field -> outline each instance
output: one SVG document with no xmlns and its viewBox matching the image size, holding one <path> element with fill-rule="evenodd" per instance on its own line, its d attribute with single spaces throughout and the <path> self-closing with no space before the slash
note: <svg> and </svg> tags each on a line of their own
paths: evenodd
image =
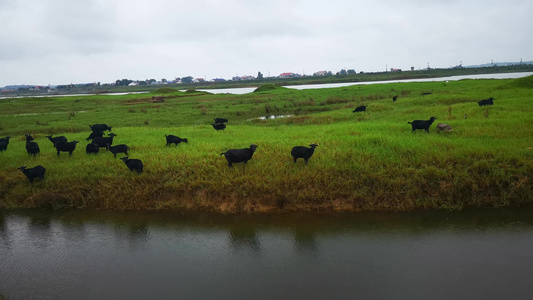
<svg viewBox="0 0 533 300">
<path fill-rule="evenodd" d="M 83 96 L 32 98 L 12 98 L 0 100 L 0 137 L 12 136 L 7 150 L 0 153 L 0 208 L 73 208 L 119 210 L 169 209 L 234 212 L 330 211 L 445 209 L 486 206 L 514 206 L 533 203 L 533 76 L 515 80 L 465 80 L 450 82 L 400 83 L 365 85 L 331 89 L 295 90 L 270 85 L 247 95 L 217 95 L 193 91 L 181 92 L 171 89 L 160 89 L 148 94 L 116 96 Z M 140 175 L 129 171 L 123 161 L 104 150 L 95 156 L 84 153 L 91 124 L 105 123 L 113 127 L 114 144 L 126 144 L 131 148 L 130 158 L 142 159 L 146 170 Z M 246 148 L 252 143 L 259 146 L 251 161 L 229 168 L 221 153 L 231 148 Z M 65 152 L 58 157 L 46 135 L 61 135 L 80 141 L 71 158 Z M 308 165 L 301 161 L 294 164 L 290 152 L 292 146 L 319 144 Z M 46 178 L 30 184 L 17 167 L 41 165 L 47 169 Z M 412 133 L 408 121 L 431 118 L 437 117 L 428 134 L 421 130 Z M 42 149 L 36 158 L 26 155 L 24 136 L 29 132 Z M 177 146 L 166 147 L 165 134 L 173 134 L 190 140 Z M 215 131 L 210 125 L 215 117 L 229 118 L 225 131 Z M 436 123 L 446 123 L 452 126 L 453 132 L 436 133 Z M 481 107 L 475 102 L 494 96 L 494 105 Z M 354 107 L 368 104 L 366 112 L 351 113 Z M 164 102 L 152 103 L 152 96 L 165 96 Z M 274 119 L 258 119 L 269 115 L 284 116 Z M 399 100 L 391 101 L 396 94 Z"/>
</svg>

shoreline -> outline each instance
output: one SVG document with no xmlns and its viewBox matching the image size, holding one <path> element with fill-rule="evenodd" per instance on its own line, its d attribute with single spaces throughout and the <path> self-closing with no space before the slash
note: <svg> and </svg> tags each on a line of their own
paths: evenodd
<svg viewBox="0 0 533 300">
<path fill-rule="evenodd" d="M 378 84 L 327 89 L 297 90 L 278 87 L 249 95 L 221 95 L 173 92 L 162 103 L 154 103 L 145 95 L 57 97 L 45 99 L 25 98 L 4 104 L 4 117 L 0 126 L 0 137 L 12 136 L 9 146 L 0 155 L 0 209 L 23 208 L 125 210 L 170 210 L 248 213 L 394 211 L 442 209 L 457 210 L 472 207 L 501 207 L 533 204 L 533 179 L 532 128 L 524 125 L 533 122 L 530 100 L 533 95 L 533 75 L 526 78 L 471 81 Z M 113 126 L 117 144 L 127 144 L 131 149 L 130 157 L 143 160 L 145 169 L 141 175 L 130 172 L 122 160 L 103 149 L 97 155 L 85 153 L 86 138 L 95 119 Z M 230 169 L 220 153 L 249 146 L 251 142 L 259 147 L 247 165 L 240 163 Z M 452 127 L 453 132 L 437 134 L 434 123 L 428 134 L 423 131 L 413 132 L 407 121 L 433 116 Z M 82 142 L 70 157 L 66 152 L 59 156 L 46 136 L 51 134 Z M 301 160 L 294 164 L 289 152 L 294 145 L 308 146 L 311 142 L 319 145 L 307 165 Z M 45 179 L 30 184 L 17 167 L 41 165 L 47 169 Z M 40 146 L 41 153 L 36 157 L 27 156 L 24 136 L 30 132 Z M 167 147 L 164 138 L 168 133 L 188 138 L 189 142 Z M 210 125 L 214 117 L 227 117 L 229 121 L 225 131 L 215 131 Z M 247 120 L 269 113 L 293 116 L 285 118 Z M 495 98 L 493 106 L 482 107 L 476 102 L 489 95 Z M 354 108 L 362 104 L 369 105 L 365 112 L 353 113 Z M 398 102 L 390 99 L 399 94 Z"/>
</svg>

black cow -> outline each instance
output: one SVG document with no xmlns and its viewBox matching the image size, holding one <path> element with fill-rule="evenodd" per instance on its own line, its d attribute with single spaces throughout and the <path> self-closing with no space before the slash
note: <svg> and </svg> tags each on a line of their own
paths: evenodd
<svg viewBox="0 0 533 300">
<path fill-rule="evenodd" d="M 493 101 L 494 99 L 495 98 L 491 97 L 490 98 L 482 100 L 478 102 L 477 102 L 479 106 L 482 106 L 493 105 Z"/>
<path fill-rule="evenodd" d="M 354 114 L 356 112 L 361 112 L 366 111 L 366 109 L 367 105 L 361 105 L 363 106 L 356 107 L 354 111 L 353 109 Z"/>
<path fill-rule="evenodd" d="M 29 134 L 26 134 L 26 148 L 28 155 L 33 155 L 34 157 L 38 154 L 40 153 L 40 149 L 37 143 L 35 142 L 31 142 L 35 139 Z"/>
<path fill-rule="evenodd" d="M 9 141 L 11 137 L 12 136 L 6 136 L 8 137 L 1 138 L 0 141 L 0 151 L 4 151 L 7 150 L 7 147 L 9 143 Z"/>
<path fill-rule="evenodd" d="M 112 129 L 112 127 L 105 124 L 95 124 L 93 125 L 89 125 L 91 129 L 93 132 L 98 131 L 104 131 L 108 130 L 111 131 Z"/>
<path fill-rule="evenodd" d="M 173 142 L 174 143 L 176 147 L 179 143 L 183 142 L 188 143 L 188 139 L 184 138 L 181 138 L 174 135 L 165 135 L 166 139 L 166 146 L 170 146 Z"/>
<path fill-rule="evenodd" d="M 315 144 L 310 144 L 310 148 L 309 148 L 302 146 L 297 146 L 292 148 L 291 153 L 292 158 L 293 156 L 294 163 L 296 163 L 298 158 L 303 158 L 304 160 L 307 165 L 309 158 L 313 155 L 315 148 L 319 145 Z"/>
<path fill-rule="evenodd" d="M 113 138 L 117 135 L 113 133 L 110 133 L 108 137 L 98 137 L 93 139 L 93 143 L 97 144 L 99 148 L 100 147 L 107 147 L 108 143 L 110 145 L 112 145 L 113 141 Z"/>
<path fill-rule="evenodd" d="M 33 168 L 27 169 L 26 166 L 19 167 L 18 169 L 21 170 L 31 183 L 33 183 L 34 178 L 39 178 L 44 179 L 44 176 L 46 169 L 40 165 L 38 165 Z"/>
<path fill-rule="evenodd" d="M 60 156 L 60 152 L 69 152 L 69 156 L 72 156 L 72 154 L 76 147 L 77 143 L 80 143 L 77 141 L 73 141 L 71 142 L 59 142 L 54 144 L 55 149 L 56 147 L 57 152 L 57 156 Z"/>
<path fill-rule="evenodd" d="M 429 132 L 429 128 L 436 118 L 434 117 L 432 117 L 428 120 L 415 120 L 411 122 L 407 122 L 412 125 L 412 132 L 415 132 L 416 129 L 424 129 L 428 134 Z"/>
<path fill-rule="evenodd" d="M 257 145 L 253 144 L 251 144 L 249 148 L 239 149 L 231 149 L 224 152 L 220 155 L 224 155 L 228 163 L 228 166 L 231 167 L 233 163 L 238 163 L 243 162 L 246 164 L 248 160 L 252 158 L 254 152 L 256 151 Z"/>
<path fill-rule="evenodd" d="M 142 173 L 143 169 L 143 164 L 141 160 L 137 159 L 129 159 L 129 157 L 127 156 L 121 158 L 130 170 L 130 171 L 134 171 L 135 170 L 138 174 Z"/>
<path fill-rule="evenodd" d="M 227 126 L 223 123 L 217 123 L 215 124 L 211 124 L 215 130 L 219 131 L 220 130 L 224 130 L 226 127 Z"/>
<path fill-rule="evenodd" d="M 227 123 L 228 121 L 228 119 L 222 118 L 216 118 L 214 119 L 216 124 L 223 123 Z"/>
</svg>

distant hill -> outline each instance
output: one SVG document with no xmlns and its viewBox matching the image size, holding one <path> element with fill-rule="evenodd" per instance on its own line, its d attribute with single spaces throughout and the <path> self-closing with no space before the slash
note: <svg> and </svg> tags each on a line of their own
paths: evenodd
<svg viewBox="0 0 533 300">
<path fill-rule="evenodd" d="M 27 88 L 34 87 L 34 85 L 7 85 L 9 86 L 1 87 L 0 88 L 7 90 L 17 90 L 21 88 Z"/>
<path fill-rule="evenodd" d="M 477 68 L 484 67 L 501 66 L 518 65 L 522 64 L 526 64 L 530 65 L 533 64 L 533 61 L 527 61 L 523 62 L 501 62 L 487 63 L 479 65 L 473 65 L 463 66 L 466 68 Z"/>
</svg>

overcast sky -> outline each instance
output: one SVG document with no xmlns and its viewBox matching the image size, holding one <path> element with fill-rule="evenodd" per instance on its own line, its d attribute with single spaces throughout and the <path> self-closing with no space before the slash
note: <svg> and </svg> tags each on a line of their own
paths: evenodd
<svg viewBox="0 0 533 300">
<path fill-rule="evenodd" d="M 533 60 L 533 0 L 366 0 L 362 1 L 354 0 L 186 0 L 0 0 L 0 86 L 16 84 L 36 84 L 40 85 L 99 82 L 108 83 L 121 79 L 141 80 L 183 77 L 188 76 L 210 79 L 221 77 L 228 79 L 234 76 L 255 75 L 260 71 L 266 76 L 289 72 L 309 74 L 323 70 L 336 72 L 342 69 L 353 69 L 357 71 L 384 71 L 386 67 L 403 69 L 433 67 L 448 67 L 460 64 L 467 65 L 506 61 Z"/>
</svg>

